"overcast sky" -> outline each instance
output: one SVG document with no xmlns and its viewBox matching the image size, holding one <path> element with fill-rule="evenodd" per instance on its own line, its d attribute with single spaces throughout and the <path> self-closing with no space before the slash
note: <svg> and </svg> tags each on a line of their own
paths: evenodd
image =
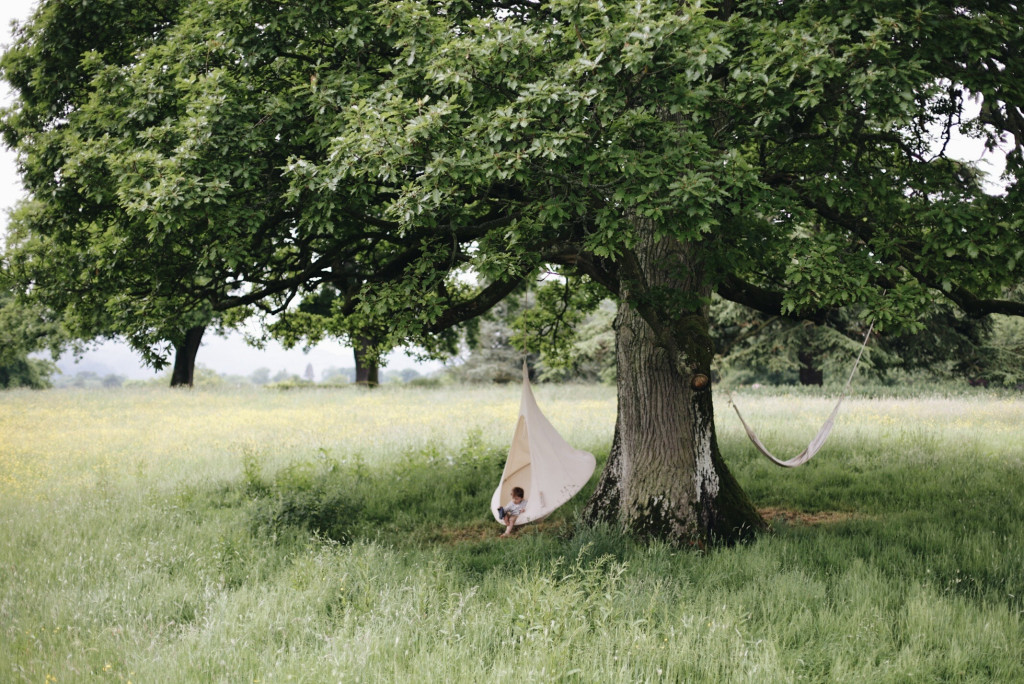
<svg viewBox="0 0 1024 684">
<path fill-rule="evenodd" d="M 354 365 L 351 349 L 336 343 L 323 343 L 306 354 L 299 350 L 285 350 L 275 343 L 269 345 L 267 350 L 256 350 L 245 344 L 241 335 L 236 334 L 226 339 L 208 335 L 197 356 L 198 364 L 222 373 L 247 375 L 259 367 L 266 367 L 275 372 L 282 370 L 302 375 L 310 362 L 317 376 L 329 367 L 349 367 Z M 78 369 L 103 370 L 131 377 L 147 377 L 154 374 L 139 363 L 137 355 L 123 344 L 106 343 L 86 355 L 77 368 L 71 359 L 62 359 L 59 364 L 64 372 L 74 374 Z M 0 145 L 0 210 L 0 234 L 6 230 L 7 210 L 14 205 L 22 193 L 16 170 L 15 160 L 10 151 Z M 25 21 L 37 3 L 33 0 L 0 0 L 1 43 L 5 49 L 11 41 L 10 25 L 12 20 Z M 442 367 L 440 363 L 418 364 L 403 353 L 397 351 L 388 358 L 388 367 L 396 369 L 413 367 L 426 372 Z M 954 140 L 955 155 L 967 159 L 978 160 L 984 156 L 983 147 L 976 141 Z M 986 157 L 992 174 L 997 177 L 1002 169 L 1002 160 L 998 154 Z M 1 83 L 0 97 L 5 105 L 10 101 L 10 92 Z"/>
</svg>

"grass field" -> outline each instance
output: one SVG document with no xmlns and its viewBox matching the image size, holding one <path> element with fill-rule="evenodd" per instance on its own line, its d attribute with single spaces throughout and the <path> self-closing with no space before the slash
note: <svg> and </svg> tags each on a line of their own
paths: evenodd
<svg viewBox="0 0 1024 684">
<path fill-rule="evenodd" d="M 1024 682 L 1024 400 L 1008 398 L 848 399 L 829 444 L 810 465 L 791 471 L 776 468 L 754 454 L 724 400 L 715 408 L 726 461 L 776 529 L 753 543 L 703 554 L 632 542 L 612 530 L 578 528 L 574 518 L 589 489 L 549 519 L 504 542 L 487 509 L 516 419 L 518 388 L 420 389 L 385 387 L 375 391 L 175 391 L 148 389 L 0 393 L 0 681 L 9 682 L 658 682 L 990 682 Z M 614 391 L 607 387 L 541 387 L 536 390 L 541 408 L 570 442 L 605 458 L 614 422 Z M 832 408 L 828 398 L 745 395 L 736 398 L 769 447 L 790 456 L 805 445 Z"/>
</svg>

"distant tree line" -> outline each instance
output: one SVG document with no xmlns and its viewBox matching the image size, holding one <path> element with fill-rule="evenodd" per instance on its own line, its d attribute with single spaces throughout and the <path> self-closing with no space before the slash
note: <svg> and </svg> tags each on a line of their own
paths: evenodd
<svg viewBox="0 0 1024 684">
<path fill-rule="evenodd" d="M 219 373 L 200 364 L 195 367 L 194 385 L 202 387 L 223 386 L 246 386 L 303 385 L 342 386 L 355 384 L 357 375 L 356 367 L 331 367 L 323 371 L 319 380 L 309 378 L 307 374 L 300 375 L 283 369 L 273 372 L 269 368 L 261 367 L 246 375 Z M 101 374 L 94 371 L 79 371 L 73 374 L 59 372 L 51 362 L 28 359 L 29 362 L 40 364 L 46 371 L 35 376 L 35 381 L 8 385 L 12 387 L 30 387 L 83 388 L 88 389 L 148 385 L 167 386 L 170 370 L 154 378 L 145 380 L 131 379 L 116 373 Z M 408 369 L 385 371 L 380 375 L 383 384 L 401 384 L 427 381 L 426 377 L 416 370 Z"/>
<path fill-rule="evenodd" d="M 446 373 L 457 382 L 498 383 L 518 381 L 522 364 L 526 361 L 534 381 L 615 382 L 614 304 L 606 300 L 589 312 L 564 312 L 560 330 L 550 324 L 546 340 L 523 333 L 542 316 L 554 320 L 554 313 L 542 310 L 562 286 L 556 282 L 537 286 L 503 302 L 474 324 L 460 359 Z M 868 328 L 842 308 L 822 324 L 773 316 L 715 297 L 712 304 L 714 322 L 712 329 L 716 352 L 715 381 L 736 385 L 820 385 L 846 380 Z M 873 332 L 863 358 L 860 374 L 883 384 L 897 384 L 911 377 L 922 383 L 957 381 L 975 386 L 1014 387 L 1024 385 L 1024 319 L 996 314 L 980 318 L 966 316 L 948 305 L 936 304 L 923 319 L 921 332 L 899 334 Z"/>
</svg>

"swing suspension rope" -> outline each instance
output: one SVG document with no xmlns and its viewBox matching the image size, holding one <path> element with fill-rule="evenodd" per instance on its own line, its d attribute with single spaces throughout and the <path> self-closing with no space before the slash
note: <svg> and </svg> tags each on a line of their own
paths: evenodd
<svg viewBox="0 0 1024 684">
<path fill-rule="evenodd" d="M 835 407 L 817 435 L 813 438 L 806 449 L 796 456 L 787 460 L 781 459 L 773 455 L 763 444 L 754 431 L 743 418 L 730 393 L 729 402 L 736 412 L 750 440 L 761 453 L 778 466 L 790 468 L 802 465 L 810 460 L 822 447 L 826 441 L 833 427 L 841 405 L 846 396 L 869 340 L 873 329 L 873 322 L 869 327 L 855 361 Z"/>
</svg>

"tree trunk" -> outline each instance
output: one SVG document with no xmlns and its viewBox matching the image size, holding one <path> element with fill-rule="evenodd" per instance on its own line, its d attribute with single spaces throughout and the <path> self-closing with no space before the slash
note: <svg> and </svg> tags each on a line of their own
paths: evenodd
<svg viewBox="0 0 1024 684">
<path fill-rule="evenodd" d="M 717 444 L 710 384 L 711 343 L 705 304 L 698 298 L 707 295 L 699 253 L 671 239 L 655 240 L 649 230 L 634 250 L 634 258 L 622 281 L 616 327 L 618 375 L 618 414 L 611 452 L 595 493 L 586 510 L 587 519 L 618 524 L 636 534 L 664 539 L 676 544 L 702 546 L 709 542 L 734 542 L 765 528 L 765 523 L 724 464 Z"/>
<path fill-rule="evenodd" d="M 170 385 L 171 387 L 188 386 L 193 386 L 194 378 L 195 359 L 205 330 L 205 326 L 197 326 L 187 330 L 183 340 L 171 340 L 175 350 L 175 360 Z"/>
<path fill-rule="evenodd" d="M 371 354 L 367 354 L 363 349 L 371 349 L 373 344 L 372 340 L 366 339 L 359 339 L 354 345 L 354 356 L 356 368 L 356 384 L 371 387 L 375 387 L 379 385 L 379 367 L 376 356 Z"/>
<path fill-rule="evenodd" d="M 817 365 L 817 357 L 812 351 L 799 351 L 797 357 L 800 364 L 799 373 L 800 385 L 812 385 L 823 386 L 823 371 L 815 366 Z"/>
</svg>

